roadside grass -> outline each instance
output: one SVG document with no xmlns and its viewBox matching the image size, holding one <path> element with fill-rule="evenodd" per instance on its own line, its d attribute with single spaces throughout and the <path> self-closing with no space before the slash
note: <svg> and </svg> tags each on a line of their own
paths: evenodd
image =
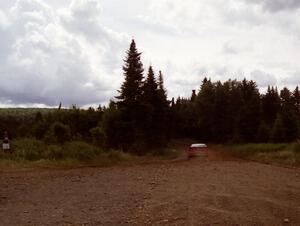
<svg viewBox="0 0 300 226">
<path fill-rule="evenodd" d="M 48 144 L 42 141 L 31 138 L 26 138 L 22 139 L 16 139 L 12 141 L 11 146 L 13 153 L 11 154 L 7 154 L 0 150 L 0 166 L 1 168 L 44 167 L 69 167 L 94 166 L 105 167 L 115 165 L 129 165 L 140 164 L 164 160 L 168 160 L 176 158 L 179 152 L 173 148 L 169 148 L 158 150 L 154 150 L 144 156 L 140 156 L 116 150 L 104 150 L 97 146 L 81 141 L 73 141 L 62 144 Z"/>
<path fill-rule="evenodd" d="M 221 145 L 216 146 L 216 149 L 222 150 L 227 152 L 234 156 L 239 158 L 251 160 L 258 161 L 266 163 L 272 163 L 285 165 L 296 166 L 300 166 L 300 143 L 283 143 L 279 144 L 265 143 L 259 144 L 243 144 L 225 145 L 221 146 Z"/>
</svg>

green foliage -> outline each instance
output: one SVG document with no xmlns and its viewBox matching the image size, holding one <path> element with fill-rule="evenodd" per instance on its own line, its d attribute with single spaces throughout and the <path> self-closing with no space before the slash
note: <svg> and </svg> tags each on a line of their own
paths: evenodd
<svg viewBox="0 0 300 226">
<path fill-rule="evenodd" d="M 300 165 L 300 156 L 299 152 L 300 148 L 299 144 L 288 144 L 284 143 L 280 144 L 263 143 L 259 144 L 251 144 L 229 145 L 221 147 L 221 149 L 225 149 L 225 151 L 230 153 L 237 157 L 242 158 L 269 163 L 275 163 L 289 165 Z"/>
<path fill-rule="evenodd" d="M 92 164 L 102 166 L 108 166 L 113 164 L 124 163 L 128 164 L 135 163 L 139 163 L 151 161 L 152 157 L 151 156 L 141 157 L 120 151 L 115 150 L 103 151 L 99 146 L 95 146 L 81 141 L 77 141 L 67 142 L 63 144 L 48 144 L 40 140 L 25 138 L 27 139 L 17 139 L 13 140 L 12 145 L 14 152 L 11 154 L 6 154 L 0 151 L 0 166 L 4 165 L 9 166 L 19 165 L 26 166 L 45 166 L 49 165 L 58 166 L 69 166 L 86 164 L 88 165 Z M 172 158 L 166 156 L 164 158 Z"/>
<path fill-rule="evenodd" d="M 280 111 L 281 108 L 280 99 L 277 89 L 269 86 L 266 94 L 261 97 L 261 104 L 262 116 L 262 120 L 270 127 L 272 127 L 276 119 L 277 115 Z"/>
<path fill-rule="evenodd" d="M 48 123 L 47 123 L 43 121 L 38 121 L 40 122 L 35 123 L 32 128 L 32 134 L 35 138 L 39 139 L 43 139 L 45 135 L 49 128 L 49 127 Z"/>
<path fill-rule="evenodd" d="M 108 139 L 108 144 L 114 147 L 120 148 L 125 151 L 131 151 L 140 154 L 146 154 L 149 148 L 163 146 L 166 141 L 167 119 L 168 103 L 163 83 L 163 77 L 161 71 L 157 82 L 152 68 L 150 65 L 146 81 L 143 80 L 143 66 L 140 59 L 141 53 L 138 52 L 134 40 L 133 40 L 127 53 L 125 64 L 123 68 L 125 80 L 120 89 L 120 96 L 117 97 L 118 101 L 115 106 L 111 105 L 109 111 L 105 112 L 103 121 L 104 129 Z"/>
<path fill-rule="evenodd" d="M 282 116 L 279 114 L 278 114 L 273 127 L 271 137 L 271 141 L 275 143 L 280 143 L 285 141 L 286 137 L 286 128 L 285 128 L 282 120 Z"/>
<path fill-rule="evenodd" d="M 141 150 L 146 150 L 150 148 L 155 148 L 163 146 L 166 140 L 166 129 L 167 121 L 166 119 L 167 109 L 165 96 L 163 84 L 163 79 L 161 71 L 159 77 L 159 86 L 155 78 L 154 72 L 152 67 L 150 65 L 146 81 L 144 82 L 143 91 L 143 102 L 145 109 L 144 119 L 142 127 L 143 132 L 145 147 Z"/>
<path fill-rule="evenodd" d="M 270 141 L 270 135 L 271 131 L 269 127 L 266 123 L 262 122 L 259 127 L 258 130 L 256 137 L 256 141 L 260 143 L 261 142 L 265 143 Z"/>
<path fill-rule="evenodd" d="M 95 127 L 91 129 L 90 128 L 90 133 L 93 140 L 93 143 L 97 145 L 103 146 L 105 142 L 106 138 L 105 137 L 105 133 L 102 127 Z"/>
<path fill-rule="evenodd" d="M 25 138 L 27 139 L 20 139 L 14 140 L 12 144 L 13 154 L 10 155 L 1 153 L 0 159 L 11 159 L 17 161 L 21 161 L 25 160 L 32 161 L 36 161 L 44 159 L 53 160 L 61 160 L 72 159 L 80 161 L 91 160 L 102 153 L 104 152 L 97 147 L 88 144 L 84 142 L 75 141 L 73 142 L 68 142 L 62 145 L 49 145 L 45 142 L 34 139 Z"/>
<path fill-rule="evenodd" d="M 46 135 L 46 140 L 49 142 L 54 142 L 54 143 L 58 142 L 59 143 L 63 143 L 67 142 L 71 140 L 71 131 L 69 127 L 69 126 L 63 124 L 59 122 L 56 122 L 52 124 Z"/>
<path fill-rule="evenodd" d="M 140 100 L 142 93 L 142 89 L 143 71 L 144 71 L 142 62 L 141 61 L 141 53 L 139 53 L 136 47 L 135 41 L 133 39 L 132 41 L 129 49 L 127 52 L 127 56 L 125 60 L 125 64 L 123 68 L 125 79 L 124 83 L 122 85 L 120 90 L 120 94 L 117 98 L 119 99 L 119 105 L 121 105 L 125 107 L 129 107 L 136 103 Z"/>
<path fill-rule="evenodd" d="M 27 160 L 32 161 L 40 159 L 42 155 L 42 153 L 45 149 L 45 146 L 43 142 L 35 139 L 31 139 L 27 138 L 26 139 L 16 140 L 16 141 L 12 143 L 13 157 L 14 158 L 18 160 Z M 12 156 L 5 155 L 5 157 L 10 157 Z"/>
</svg>

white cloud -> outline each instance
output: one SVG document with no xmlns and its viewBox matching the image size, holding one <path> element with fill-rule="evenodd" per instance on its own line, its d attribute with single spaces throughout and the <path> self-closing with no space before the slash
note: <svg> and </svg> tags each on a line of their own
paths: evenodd
<svg viewBox="0 0 300 226">
<path fill-rule="evenodd" d="M 258 85 L 260 87 L 264 88 L 268 86 L 276 86 L 277 82 L 276 76 L 274 75 L 272 75 L 260 70 L 256 70 L 252 72 L 251 72 L 250 76 L 251 76 L 250 78 L 255 81 Z"/>
<path fill-rule="evenodd" d="M 267 11 L 274 12 L 289 10 L 288 11 L 298 10 L 300 7 L 300 1 L 298 0 L 246 0 L 247 2 L 261 5 L 262 8 Z"/>
<path fill-rule="evenodd" d="M 295 72 L 290 74 L 286 77 L 281 80 L 280 85 L 283 86 L 296 86 L 294 85 L 300 86 L 300 71 Z"/>
<path fill-rule="evenodd" d="M 0 89 L 1 103 L 17 104 L 36 104 L 55 105 L 61 101 L 66 105 L 72 104 L 87 105 L 94 103 L 106 102 L 115 95 L 123 79 L 121 68 L 126 50 L 132 37 L 136 39 L 138 49 L 143 52 L 142 59 L 146 68 L 151 63 L 157 71 L 163 71 L 170 97 L 179 95 L 190 96 L 192 89 L 198 89 L 205 75 L 213 80 L 240 79 L 246 78 L 257 80 L 259 86 L 290 84 L 291 86 L 299 84 L 298 80 L 300 68 L 299 62 L 300 44 L 300 18 L 299 1 L 289 0 L 252 0 L 206 0 L 202 1 L 192 0 L 150 0 L 146 1 L 130 0 L 101 0 L 3 0 L 0 11 Z"/>
<path fill-rule="evenodd" d="M 75 103 L 80 105 L 105 102 L 110 98 L 113 89 L 116 89 L 119 84 L 119 76 L 116 72 L 117 59 L 121 58 L 120 53 L 128 43 L 124 46 L 124 36 L 106 28 L 100 24 L 102 10 L 98 0 L 73 0 L 70 6 L 60 11 L 55 11 L 51 6 L 40 0 L 18 0 L 5 16 L 9 25 L 0 30 L 2 39 L 0 46 L 1 52 L 5 58 L 0 59 L 0 92 L 3 102 L 38 104 L 55 105 L 61 101 L 66 105 Z"/>
</svg>

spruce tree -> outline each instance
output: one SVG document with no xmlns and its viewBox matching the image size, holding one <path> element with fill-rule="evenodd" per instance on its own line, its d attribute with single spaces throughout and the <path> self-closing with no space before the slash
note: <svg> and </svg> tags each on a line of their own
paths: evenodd
<svg viewBox="0 0 300 226">
<path fill-rule="evenodd" d="M 271 141 L 275 143 L 281 143 L 286 141 L 286 132 L 285 128 L 283 124 L 282 116 L 279 114 L 278 114 L 275 121 L 272 131 L 271 136 Z"/>
<path fill-rule="evenodd" d="M 256 142 L 262 142 L 266 143 L 270 141 L 270 132 L 271 134 L 270 128 L 265 122 L 261 122 L 260 127 L 259 125 L 258 131 L 256 137 Z"/>
<path fill-rule="evenodd" d="M 164 85 L 164 80 L 163 75 L 161 71 L 159 71 L 158 82 L 158 98 L 157 107 L 158 129 L 160 132 L 161 139 L 161 144 L 165 143 L 166 140 L 169 136 L 170 124 L 171 121 L 170 116 L 170 109 L 169 105 L 170 105 L 169 101 L 167 99 L 167 92 Z"/>
<path fill-rule="evenodd" d="M 160 102 L 165 108 L 168 108 L 169 104 L 168 100 L 167 99 L 167 92 L 164 86 L 164 80 L 163 75 L 161 71 L 159 71 L 158 82 L 158 90 Z"/>
<path fill-rule="evenodd" d="M 133 39 L 127 52 L 127 56 L 125 60 L 124 59 L 125 65 L 123 66 L 123 70 L 125 79 L 119 91 L 120 95 L 116 98 L 118 99 L 117 103 L 118 109 L 120 112 L 120 119 L 118 124 L 123 134 L 126 139 L 120 139 L 120 145 L 123 150 L 127 150 L 131 148 L 135 142 L 140 140 L 143 136 L 142 127 L 143 123 L 143 119 L 145 112 L 142 101 L 142 97 L 143 89 L 142 91 L 143 81 L 143 71 L 144 73 L 143 65 L 141 61 L 141 53 L 137 51 L 136 45 Z"/>
<path fill-rule="evenodd" d="M 166 134 L 166 130 L 167 122 L 165 121 L 166 107 L 167 102 L 165 98 L 166 94 L 163 85 L 163 80 L 162 75 L 158 77 L 158 82 L 156 81 L 154 73 L 152 66 L 150 66 L 148 72 L 146 80 L 143 87 L 143 98 L 144 104 L 147 110 L 144 116 L 144 127 L 145 139 L 148 147 L 152 148 L 155 147 L 159 147 L 163 145 L 165 141 Z"/>
<path fill-rule="evenodd" d="M 238 130 L 240 134 L 242 141 L 248 142 L 252 142 L 255 140 L 255 136 L 257 133 L 260 121 L 260 96 L 259 91 L 255 82 L 253 81 L 247 81 L 245 78 L 240 85 L 243 103 L 240 109 L 240 112 L 238 126 Z"/>
<path fill-rule="evenodd" d="M 229 92 L 228 92 L 226 84 L 223 85 L 219 80 L 215 85 L 215 94 L 214 103 L 213 124 L 213 136 L 216 141 L 221 142 L 226 141 L 224 140 L 228 139 L 228 135 L 230 132 L 229 127 L 228 123 L 230 120 L 229 114 L 232 114 L 232 112 L 229 112 L 229 102 L 228 104 L 229 98 Z"/>
<path fill-rule="evenodd" d="M 143 70 L 143 65 L 141 61 L 141 53 L 137 51 L 136 45 L 134 40 L 132 40 L 129 50 L 127 52 L 127 56 L 125 60 L 124 59 L 125 64 L 123 68 L 125 79 L 124 83 L 122 84 L 121 89 L 119 92 L 121 94 L 116 98 L 119 99 L 118 104 L 119 106 L 124 107 L 130 107 L 140 101 L 142 93 L 143 76 L 144 68 Z"/>
<path fill-rule="evenodd" d="M 300 115 L 300 94 L 299 87 L 297 86 L 293 93 L 294 105 L 299 119 Z"/>
<path fill-rule="evenodd" d="M 285 140 L 289 142 L 294 141 L 298 138 L 299 134 L 299 125 L 297 122 L 297 111 L 295 105 L 296 105 L 295 100 L 292 94 L 288 88 L 283 88 L 283 89 L 280 94 L 282 106 L 282 113 L 281 111 L 283 125 L 285 129 Z"/>
<path fill-rule="evenodd" d="M 154 108 L 158 100 L 158 85 L 155 79 L 154 72 L 152 66 L 149 67 L 147 78 L 143 86 L 143 98 L 146 103 L 152 107 L 150 108 Z"/>
<path fill-rule="evenodd" d="M 198 138 L 208 141 L 213 139 L 213 127 L 214 121 L 213 117 L 214 113 L 215 88 L 214 84 L 212 83 L 210 79 L 204 78 L 199 92 L 196 99 L 197 119 L 199 133 L 198 134 Z"/>
<path fill-rule="evenodd" d="M 281 107 L 280 102 L 280 98 L 277 89 L 274 88 L 269 86 L 267 91 L 265 95 L 262 96 L 261 101 L 262 118 L 265 123 L 270 127 L 272 127 L 276 119 L 277 115 L 280 111 Z"/>
</svg>

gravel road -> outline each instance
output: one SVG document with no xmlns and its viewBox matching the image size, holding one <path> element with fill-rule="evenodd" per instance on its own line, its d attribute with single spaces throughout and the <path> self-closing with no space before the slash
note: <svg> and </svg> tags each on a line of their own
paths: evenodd
<svg viewBox="0 0 300 226">
<path fill-rule="evenodd" d="M 212 158 L 197 158 L 189 161 L 184 159 L 176 161 L 124 167 L 119 166 L 108 168 L 85 168 L 62 170 L 45 169 L 4 171 L 0 171 L 0 225 L 7 226 L 60 225 L 64 226 L 83 225 L 109 225 L 113 226 L 126 225 L 249 225 L 300 225 L 300 169 L 287 168 L 250 162 Z"/>
</svg>

